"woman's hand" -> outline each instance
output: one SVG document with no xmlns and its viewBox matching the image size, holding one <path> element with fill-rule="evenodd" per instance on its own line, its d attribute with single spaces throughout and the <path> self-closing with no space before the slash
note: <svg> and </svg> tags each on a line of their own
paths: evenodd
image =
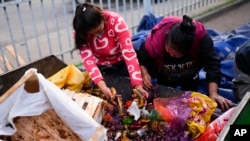
<svg viewBox="0 0 250 141">
<path fill-rule="evenodd" d="M 113 95 L 110 88 L 106 86 L 106 83 L 102 80 L 97 83 L 97 84 L 101 91 L 107 99 L 112 99 L 113 97 Z"/>
<path fill-rule="evenodd" d="M 112 99 L 113 98 L 113 94 L 111 93 L 111 89 L 108 87 L 104 87 L 106 88 L 102 88 L 101 90 L 104 95 L 107 99 Z"/>
<path fill-rule="evenodd" d="M 211 93 L 210 98 L 216 101 L 217 103 L 218 104 L 219 104 L 223 112 L 224 111 L 225 111 L 231 107 L 232 103 L 232 101 L 225 98 L 217 94 L 212 94 Z"/>
<path fill-rule="evenodd" d="M 149 93 L 145 90 L 144 89 L 142 86 L 143 85 L 138 85 L 134 88 L 136 89 L 147 99 L 149 97 Z"/>
<path fill-rule="evenodd" d="M 144 66 L 140 66 L 142 74 L 143 84 L 143 85 L 146 89 L 150 89 L 152 86 L 151 77 Z"/>
<path fill-rule="evenodd" d="M 231 107 L 232 103 L 233 102 L 221 96 L 217 93 L 218 85 L 218 84 L 214 82 L 210 82 L 208 88 L 209 86 L 209 97 L 215 101 L 216 101 L 219 106 L 220 106 L 223 111 L 225 111 Z"/>
</svg>

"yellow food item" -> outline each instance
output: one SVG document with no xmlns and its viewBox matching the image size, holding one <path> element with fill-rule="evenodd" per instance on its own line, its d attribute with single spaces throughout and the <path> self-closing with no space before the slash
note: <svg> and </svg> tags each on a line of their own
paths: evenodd
<svg viewBox="0 0 250 141">
<path fill-rule="evenodd" d="M 78 91 L 81 90 L 81 89 L 83 85 L 84 77 L 81 71 L 73 65 L 69 65 L 68 68 L 69 70 L 67 75 L 67 79 L 65 85 L 66 88 L 70 90 Z"/>
<path fill-rule="evenodd" d="M 67 75 L 69 70 L 69 67 L 68 66 L 60 70 L 56 73 L 48 78 L 48 80 L 55 84 L 56 85 L 60 88 L 63 88 L 65 84 L 67 79 Z"/>
<path fill-rule="evenodd" d="M 60 88 L 63 88 L 75 91 L 80 91 L 84 84 L 84 87 L 92 85 L 91 84 L 91 79 L 89 75 L 86 71 L 82 72 L 76 67 L 73 65 L 68 65 L 68 66 L 62 69 L 47 79 L 52 82 Z"/>
<path fill-rule="evenodd" d="M 91 78 L 88 72 L 86 71 L 84 71 L 83 73 L 82 71 L 84 79 L 83 84 L 83 88 L 89 88 L 91 86 L 91 82 L 92 82 Z"/>
</svg>

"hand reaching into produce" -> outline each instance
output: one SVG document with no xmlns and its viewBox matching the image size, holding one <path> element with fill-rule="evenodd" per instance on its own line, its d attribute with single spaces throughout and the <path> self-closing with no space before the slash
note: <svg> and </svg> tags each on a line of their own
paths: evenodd
<svg viewBox="0 0 250 141">
<path fill-rule="evenodd" d="M 137 102 L 139 108 L 143 108 L 145 105 L 146 107 L 147 101 L 144 95 L 137 89 L 133 89 L 134 96 L 133 101 Z"/>
<path fill-rule="evenodd" d="M 145 90 L 144 89 L 142 85 L 138 85 L 134 88 L 136 89 L 146 98 L 150 97 L 149 96 L 149 93 Z"/>
<path fill-rule="evenodd" d="M 225 98 L 217 94 L 216 95 L 214 94 L 215 95 L 210 95 L 210 98 L 216 101 L 218 103 L 216 104 L 220 104 L 219 105 L 223 111 L 225 111 L 231 107 L 232 103 L 232 101 Z"/>
<path fill-rule="evenodd" d="M 224 111 L 228 110 L 231 106 L 232 103 L 233 102 L 221 96 L 217 93 L 218 86 L 219 85 L 213 82 L 210 82 L 208 86 L 209 86 L 209 97 L 215 101 L 216 101 L 220 108 Z"/>
<path fill-rule="evenodd" d="M 106 83 L 102 80 L 98 82 L 97 85 L 100 89 L 104 96 L 108 99 L 112 99 L 113 97 L 113 95 L 110 88 L 106 86 Z"/>
<path fill-rule="evenodd" d="M 152 86 L 151 77 L 148 73 L 145 67 L 144 66 L 140 66 L 140 67 L 142 74 L 143 84 L 146 90 L 150 89 Z"/>
</svg>

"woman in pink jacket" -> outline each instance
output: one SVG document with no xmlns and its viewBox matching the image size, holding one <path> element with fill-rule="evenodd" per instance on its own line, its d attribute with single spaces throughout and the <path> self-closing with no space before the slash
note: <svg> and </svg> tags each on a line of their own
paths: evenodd
<svg viewBox="0 0 250 141">
<path fill-rule="evenodd" d="M 137 56 L 133 47 L 131 39 L 131 35 L 128 27 L 123 18 L 118 14 L 114 12 L 103 10 L 98 6 L 90 3 L 79 4 L 76 8 L 75 15 L 73 21 L 73 27 L 75 31 L 75 42 L 77 49 L 79 49 L 83 64 L 95 84 L 99 87 L 102 92 L 107 98 L 112 96 L 110 88 L 108 88 L 104 80 L 103 73 L 111 74 L 115 74 L 121 76 L 129 76 L 131 83 L 132 87 L 138 89 L 144 96 L 148 97 L 148 93 L 143 89 L 142 84 L 142 79 L 138 61 Z M 111 68 L 113 69 L 106 69 Z"/>
</svg>

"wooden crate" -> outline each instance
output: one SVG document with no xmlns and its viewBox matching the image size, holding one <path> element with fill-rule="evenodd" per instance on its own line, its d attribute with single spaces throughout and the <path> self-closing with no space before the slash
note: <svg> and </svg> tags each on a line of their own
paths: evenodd
<svg viewBox="0 0 250 141">
<path fill-rule="evenodd" d="M 5 140 L 7 138 L 13 141 L 21 141 L 19 140 L 26 141 L 80 141 L 81 139 L 65 124 L 55 112 L 54 109 L 51 109 L 46 111 L 40 115 L 36 116 L 24 116 L 15 118 L 14 120 L 17 130 L 12 137 L 0 136 L 0 140 L 3 139 Z M 69 96 L 88 113 L 97 121 L 101 122 L 102 118 L 102 99 L 88 94 L 76 94 L 74 91 L 64 90 L 67 95 Z M 35 84 L 38 78 L 34 76 L 34 72 L 30 71 L 32 72 L 27 73 L 25 77 L 16 82 L 9 90 L 0 97 L 0 103 L 4 102 L 18 87 L 24 83 L 28 91 L 34 89 Z M 97 131 L 90 140 L 93 141 L 99 136 Z M 103 131 L 100 126 L 97 130 Z"/>
<path fill-rule="evenodd" d="M 53 109 L 51 109 L 38 116 L 30 116 L 32 117 L 26 116 L 13 119 L 17 129 L 17 132 L 11 137 L 12 141 L 21 141 L 19 140 L 28 141 L 60 141 L 80 141 L 81 139 L 59 118 Z M 80 106 L 99 123 L 101 123 L 103 115 L 102 103 L 102 99 L 99 98 L 91 95 L 87 93 L 75 93 L 74 91 L 66 90 L 62 90 L 69 96 Z"/>
<path fill-rule="evenodd" d="M 21 141 L 19 140 L 28 141 L 46 141 L 59 141 L 57 140 L 66 141 L 80 141 L 81 139 L 63 122 L 55 112 L 54 109 L 49 109 L 40 115 L 36 116 L 27 116 L 17 117 L 14 119 L 14 123 L 16 126 L 17 132 L 16 132 L 10 137 L 12 141 Z M 18 81 L 5 93 L 0 97 L 0 103 L 4 102 L 17 88 L 23 84 L 25 84 L 26 91 L 30 92 L 36 89 L 36 85 L 34 84 L 38 83 L 37 78 L 34 74 L 36 74 L 32 71 L 29 71 L 23 78 Z M 8 137 L 4 137 L 2 138 L 6 138 Z"/>
<path fill-rule="evenodd" d="M 103 115 L 104 115 L 103 107 L 102 102 L 103 100 L 100 98 L 87 93 L 81 93 L 79 92 L 77 93 L 73 91 L 67 89 L 63 89 L 63 91 L 79 105 L 84 110 L 94 119 L 99 123 L 101 123 Z"/>
<path fill-rule="evenodd" d="M 17 131 L 11 138 L 12 141 L 63 141 L 81 141 L 81 139 L 59 118 L 53 109 L 51 109 L 38 116 L 28 116 L 16 118 L 14 120 L 15 126 L 16 124 Z"/>
</svg>

